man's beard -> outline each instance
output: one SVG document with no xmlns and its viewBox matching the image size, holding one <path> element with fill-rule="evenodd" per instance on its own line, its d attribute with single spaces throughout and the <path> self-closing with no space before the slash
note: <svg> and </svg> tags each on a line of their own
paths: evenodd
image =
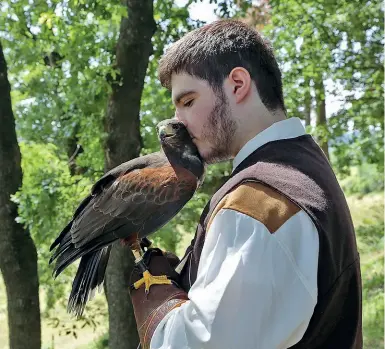
<svg viewBox="0 0 385 349">
<path fill-rule="evenodd" d="M 216 93 L 217 100 L 203 128 L 202 140 L 210 144 L 211 148 L 208 154 L 204 154 L 204 159 L 206 163 L 211 164 L 225 161 L 232 158 L 231 150 L 237 126 L 236 122 L 232 118 L 227 98 L 222 89 Z"/>
</svg>

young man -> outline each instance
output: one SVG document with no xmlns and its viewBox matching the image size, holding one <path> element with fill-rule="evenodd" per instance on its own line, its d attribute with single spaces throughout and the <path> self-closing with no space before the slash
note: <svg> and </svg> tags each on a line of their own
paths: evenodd
<svg viewBox="0 0 385 349">
<path fill-rule="evenodd" d="M 287 119 L 282 90 L 281 75 L 271 47 L 255 30 L 238 21 L 225 20 L 212 23 L 189 33 L 170 48 L 160 62 L 159 73 L 161 83 L 171 90 L 177 118 L 186 125 L 203 158 L 210 164 L 233 158 L 233 172 L 230 178 L 214 195 L 203 212 L 194 238 L 179 266 L 180 276 L 176 275 L 166 256 L 158 251 L 153 253 L 149 261 L 150 271 L 155 275 L 166 274 L 178 284 L 152 286 L 148 297 L 141 288 L 131 292 L 142 348 L 224 348 L 229 349 L 328 348 L 362 348 L 361 309 L 361 278 L 354 230 L 346 201 L 327 159 L 297 118 Z M 132 276 L 134 281 L 141 277 L 138 272 Z"/>
</svg>

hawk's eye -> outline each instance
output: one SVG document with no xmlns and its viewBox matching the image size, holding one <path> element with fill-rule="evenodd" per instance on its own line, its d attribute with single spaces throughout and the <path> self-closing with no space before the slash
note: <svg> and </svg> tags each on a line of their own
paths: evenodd
<svg viewBox="0 0 385 349">
<path fill-rule="evenodd" d="M 173 130 L 178 130 L 180 127 L 180 125 L 178 124 L 173 124 L 172 126 Z"/>
</svg>

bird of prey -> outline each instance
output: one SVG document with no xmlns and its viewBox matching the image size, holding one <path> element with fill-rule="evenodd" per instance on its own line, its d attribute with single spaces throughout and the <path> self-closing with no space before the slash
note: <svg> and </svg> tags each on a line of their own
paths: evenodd
<svg viewBox="0 0 385 349">
<path fill-rule="evenodd" d="M 146 294 L 152 284 L 168 284 L 172 282 L 165 276 L 152 276 L 143 262 L 140 244 L 150 234 L 156 231 L 173 218 L 192 197 L 203 181 L 205 166 L 194 143 L 183 124 L 174 119 L 161 121 L 156 127 L 161 146 L 161 151 L 130 160 L 111 170 L 95 183 L 90 194 L 80 203 L 71 220 L 51 246 L 51 251 L 56 248 L 49 262 L 55 261 L 54 277 L 58 276 L 65 268 L 79 258 L 81 259 L 73 284 L 68 304 L 68 311 L 78 316 L 82 316 L 87 300 L 92 297 L 93 290 L 102 284 L 112 244 L 119 239 L 130 246 L 143 273 L 143 278 L 133 285 L 137 288 L 144 284 Z"/>
</svg>

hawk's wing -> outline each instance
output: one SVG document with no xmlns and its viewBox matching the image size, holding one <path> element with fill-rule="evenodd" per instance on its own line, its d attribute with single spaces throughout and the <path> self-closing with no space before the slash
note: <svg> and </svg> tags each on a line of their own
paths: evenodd
<svg viewBox="0 0 385 349">
<path fill-rule="evenodd" d="M 124 238 L 134 233 L 144 236 L 158 229 L 176 214 L 187 202 L 193 195 L 197 187 L 197 180 L 188 170 L 179 169 L 178 176 L 169 164 L 158 168 L 149 167 L 133 170 L 119 177 L 110 185 L 102 189 L 100 193 L 94 196 L 84 209 L 73 222 L 71 229 L 72 241 L 77 249 L 104 234 L 108 234 L 124 226 L 123 235 L 119 234 L 116 238 Z M 142 231 L 143 229 L 152 231 Z"/>
</svg>

